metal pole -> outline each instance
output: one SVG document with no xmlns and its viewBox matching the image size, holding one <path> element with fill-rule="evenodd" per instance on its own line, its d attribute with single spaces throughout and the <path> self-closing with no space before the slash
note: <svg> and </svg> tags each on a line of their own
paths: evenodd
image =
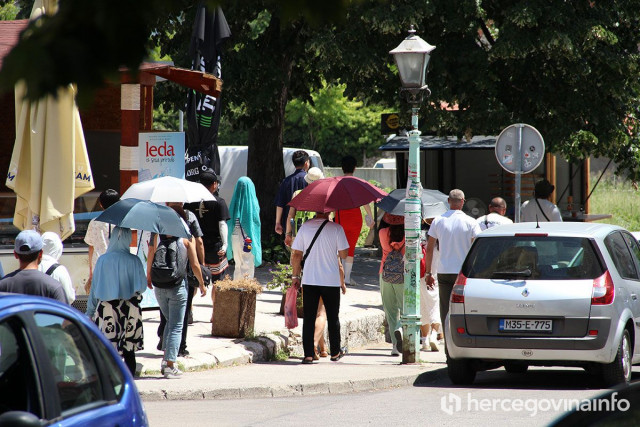
<svg viewBox="0 0 640 427">
<path fill-rule="evenodd" d="M 518 124 L 518 140 L 516 156 L 515 157 L 517 168 L 515 172 L 515 222 L 518 223 L 520 222 L 521 215 L 521 187 L 522 165 L 522 136 L 524 124 Z"/>
<path fill-rule="evenodd" d="M 419 160 L 420 148 L 420 132 L 418 128 L 418 117 L 419 105 L 415 101 L 412 105 L 412 129 L 409 133 L 409 157 L 407 190 L 405 206 L 405 274 L 403 308 L 403 313 L 401 317 L 401 322 L 403 330 L 402 357 L 402 364 L 419 362 L 420 330 L 421 321 L 420 312 L 420 291 L 419 264 L 422 253 L 420 246 L 421 212 L 421 200 L 422 188 L 420 178 L 420 164 Z"/>
</svg>

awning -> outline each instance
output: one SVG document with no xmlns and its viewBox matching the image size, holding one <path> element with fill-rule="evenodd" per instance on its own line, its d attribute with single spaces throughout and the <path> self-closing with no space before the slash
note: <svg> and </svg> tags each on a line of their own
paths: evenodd
<svg viewBox="0 0 640 427">
<path fill-rule="evenodd" d="M 441 137 L 437 136 L 421 136 L 420 149 L 425 150 L 460 149 L 494 149 L 497 138 L 496 136 L 473 136 L 470 142 L 465 138 L 459 139 L 454 136 Z M 396 136 L 389 140 L 378 149 L 385 151 L 408 151 L 409 147 L 409 141 L 407 136 Z"/>
</svg>

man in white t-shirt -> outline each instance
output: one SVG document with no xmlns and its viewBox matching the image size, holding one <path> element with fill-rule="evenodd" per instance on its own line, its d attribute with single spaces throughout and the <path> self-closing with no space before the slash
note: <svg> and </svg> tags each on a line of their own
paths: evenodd
<svg viewBox="0 0 640 427">
<path fill-rule="evenodd" d="M 465 199 L 464 193 L 458 189 L 450 190 L 448 199 L 450 210 L 434 219 L 429 230 L 425 261 L 427 286 L 432 286 L 435 280 L 431 273 L 433 256 L 436 240 L 439 242 L 440 259 L 437 268 L 437 275 L 439 291 L 440 317 L 443 325 L 448 312 L 450 295 L 457 276 L 473 240 L 481 231 L 480 227 L 475 219 L 462 211 Z"/>
<path fill-rule="evenodd" d="M 544 179 L 536 183 L 534 191 L 534 198 L 526 201 L 522 204 L 520 220 L 522 222 L 562 222 L 562 216 L 560 211 L 555 204 L 548 200 L 555 188 L 548 180 Z"/>
<path fill-rule="evenodd" d="M 328 220 L 329 213 L 317 213 L 316 217 L 305 222 L 300 228 L 291 247 L 292 285 L 297 287 L 304 286 L 304 311 L 302 336 L 303 340 L 304 358 L 302 362 L 306 364 L 312 363 L 315 352 L 314 345 L 314 337 L 315 323 L 319 299 L 322 298 L 326 310 L 331 351 L 331 361 L 337 361 L 342 357 L 339 314 L 340 300 L 340 292 L 346 293 L 346 287 L 340 277 L 341 263 L 348 255 L 349 244 L 342 226 Z M 301 263 L 304 255 L 308 252 L 304 265 L 304 274 L 301 279 L 302 268 Z M 308 249 L 317 233 L 317 237 L 310 250 Z"/>
<path fill-rule="evenodd" d="M 513 222 L 512 220 L 505 216 L 507 208 L 506 202 L 503 198 L 499 197 L 494 197 L 491 201 L 488 208 L 489 209 L 489 213 L 477 219 L 477 221 L 482 231 L 497 225 L 512 224 Z"/>
</svg>

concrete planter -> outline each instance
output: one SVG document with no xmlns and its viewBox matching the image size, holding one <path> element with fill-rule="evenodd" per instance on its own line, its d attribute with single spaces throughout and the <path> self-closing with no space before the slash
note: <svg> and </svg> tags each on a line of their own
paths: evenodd
<svg viewBox="0 0 640 427">
<path fill-rule="evenodd" d="M 228 289 L 222 290 L 217 288 L 215 298 L 213 305 L 213 312 L 212 335 L 215 336 L 237 338 L 242 338 L 254 331 L 256 304 L 256 292 L 238 289 Z"/>
</svg>

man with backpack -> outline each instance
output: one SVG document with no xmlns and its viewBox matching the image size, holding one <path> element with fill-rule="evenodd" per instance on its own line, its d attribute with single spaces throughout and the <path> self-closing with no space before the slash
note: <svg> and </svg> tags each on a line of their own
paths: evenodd
<svg viewBox="0 0 640 427">
<path fill-rule="evenodd" d="M 390 226 L 379 229 L 379 239 L 382 250 L 382 255 L 380 267 L 380 289 L 383 308 L 391 336 L 392 344 L 391 356 L 399 356 L 402 352 L 402 332 L 400 320 L 403 306 L 404 284 L 404 257 L 405 249 L 404 220 L 403 216 L 385 213 L 382 221 Z"/>
<path fill-rule="evenodd" d="M 162 339 L 164 355 L 161 365 L 161 372 L 166 379 L 179 378 L 182 374 L 175 363 L 177 357 L 182 336 L 182 331 L 187 303 L 187 263 L 189 263 L 200 286 L 201 296 L 206 296 L 206 291 L 196 251 L 195 238 L 187 239 L 164 235 L 160 236 L 153 234 L 149 243 L 149 253 L 147 263 L 147 284 L 149 288 L 154 290 L 159 307 L 167 322 Z"/>
</svg>

